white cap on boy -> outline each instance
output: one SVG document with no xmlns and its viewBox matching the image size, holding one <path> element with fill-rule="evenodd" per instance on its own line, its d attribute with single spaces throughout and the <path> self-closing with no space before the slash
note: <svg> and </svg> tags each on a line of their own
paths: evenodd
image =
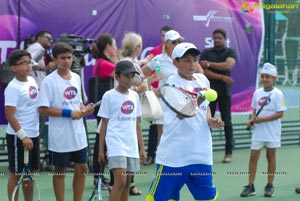
<svg viewBox="0 0 300 201">
<path fill-rule="evenodd" d="M 259 73 L 263 74 L 267 74 L 272 76 L 277 77 L 277 71 L 275 66 L 270 63 L 265 63 L 262 68 L 261 72 Z"/>
<path fill-rule="evenodd" d="M 164 37 L 164 41 L 170 40 L 173 41 L 179 39 L 185 40 L 184 39 L 178 32 L 174 30 L 169 30 L 171 31 L 166 32 Z"/>
<path fill-rule="evenodd" d="M 189 50 L 193 50 L 196 54 L 200 54 L 200 52 L 198 48 L 193 44 L 192 43 L 188 43 L 184 42 L 186 43 L 181 43 L 175 46 L 175 47 L 172 52 L 172 59 L 180 58 Z"/>
</svg>

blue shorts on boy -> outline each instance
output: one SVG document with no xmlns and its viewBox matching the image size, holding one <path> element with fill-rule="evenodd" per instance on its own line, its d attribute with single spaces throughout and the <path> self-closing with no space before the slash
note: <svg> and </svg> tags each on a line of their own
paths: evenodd
<svg viewBox="0 0 300 201">
<path fill-rule="evenodd" d="M 182 119 L 182 120 L 178 118 L 175 112 L 167 108 L 164 108 L 164 130 L 157 150 L 156 163 L 159 164 L 156 177 L 154 179 L 147 196 L 146 201 L 153 201 L 179 200 L 179 192 L 183 185 L 186 184 L 196 200 L 215 200 L 218 195 L 215 188 L 212 183 L 213 178 L 212 171 L 212 166 L 213 162 L 212 157 L 212 141 L 210 129 L 207 120 L 207 114 L 209 102 L 206 100 L 199 105 L 199 110 L 195 117 Z M 202 74 L 194 74 L 193 76 L 194 80 L 190 81 L 184 79 L 177 74 L 170 76 L 167 82 L 168 84 L 183 88 L 189 91 L 198 92 L 205 88 L 211 88 L 208 79 Z M 179 176 L 175 174 L 179 172 Z"/>
<path fill-rule="evenodd" d="M 67 167 L 69 164 L 69 162 L 75 162 L 73 163 L 83 164 L 88 162 L 88 155 L 87 148 L 83 148 L 83 149 L 77 151 L 69 152 L 61 152 L 63 153 L 57 152 L 49 151 L 50 155 L 50 160 L 49 162 L 55 166 L 63 168 Z"/>
<path fill-rule="evenodd" d="M 186 184 L 189 190 L 193 196 L 195 200 L 215 200 L 217 196 L 216 188 L 213 186 L 212 179 L 213 174 L 212 170 L 212 166 L 206 165 L 197 164 L 195 165 L 190 165 L 182 167 L 174 168 L 166 166 L 161 165 L 157 165 L 157 169 L 156 176 L 151 185 L 149 192 L 147 196 L 146 201 L 153 201 L 180 200 L 179 194 L 179 190 Z"/>
</svg>

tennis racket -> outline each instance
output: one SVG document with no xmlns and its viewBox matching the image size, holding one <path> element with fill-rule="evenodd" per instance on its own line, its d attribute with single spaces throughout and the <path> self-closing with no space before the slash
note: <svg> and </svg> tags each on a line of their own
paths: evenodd
<svg viewBox="0 0 300 201">
<path fill-rule="evenodd" d="M 40 200 L 40 191 L 39 187 L 35 181 L 29 167 L 29 151 L 28 149 L 24 149 L 24 166 L 19 179 L 13 191 L 12 197 L 12 201 L 15 201 L 15 197 L 18 191 L 18 190 L 23 183 L 28 182 L 33 182 L 34 186 L 35 186 L 36 194 L 36 199 L 33 200 L 41 201 Z"/>
<path fill-rule="evenodd" d="M 258 111 L 257 111 L 254 120 L 257 116 L 258 118 L 258 116 L 261 112 L 263 109 L 267 104 L 270 99 L 270 97 L 272 94 L 271 92 L 264 101 Z M 250 130 L 252 128 L 247 127 L 247 130 Z"/>
<path fill-rule="evenodd" d="M 186 118 L 194 117 L 198 111 L 197 97 L 197 93 L 189 92 L 183 89 L 170 85 L 167 84 L 162 86 L 159 90 L 159 94 L 162 99 L 170 109 L 176 113 L 179 118 L 183 118 L 188 117 Z"/>
<path fill-rule="evenodd" d="M 95 186 L 91 196 L 90 197 L 88 201 L 102 201 L 102 191 L 101 189 L 102 179 L 100 174 L 98 177 L 98 182 L 97 186 Z"/>
<path fill-rule="evenodd" d="M 93 105 L 94 108 L 100 105 L 101 105 L 102 100 L 100 100 L 95 103 Z"/>
</svg>

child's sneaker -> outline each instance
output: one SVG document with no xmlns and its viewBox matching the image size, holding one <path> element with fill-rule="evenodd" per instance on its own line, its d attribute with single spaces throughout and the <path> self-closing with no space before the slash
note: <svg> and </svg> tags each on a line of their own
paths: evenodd
<svg viewBox="0 0 300 201">
<path fill-rule="evenodd" d="M 273 197 L 274 195 L 274 189 L 273 184 L 269 184 L 269 182 L 265 187 L 265 192 L 264 196 L 267 197 Z"/>
<path fill-rule="evenodd" d="M 255 188 L 253 184 L 248 184 L 250 185 L 244 186 L 244 189 L 240 195 L 241 197 L 245 197 L 252 196 L 256 195 Z"/>
</svg>

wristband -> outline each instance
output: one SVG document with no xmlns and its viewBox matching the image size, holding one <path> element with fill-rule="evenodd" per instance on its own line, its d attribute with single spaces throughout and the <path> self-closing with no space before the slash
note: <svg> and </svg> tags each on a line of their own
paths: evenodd
<svg viewBox="0 0 300 201">
<path fill-rule="evenodd" d="M 21 140 L 22 140 L 27 137 L 27 135 L 25 131 L 21 128 L 20 130 L 16 132 L 17 137 Z"/>
<path fill-rule="evenodd" d="M 62 109 L 62 117 L 71 117 L 72 110 L 68 109 Z"/>
</svg>

